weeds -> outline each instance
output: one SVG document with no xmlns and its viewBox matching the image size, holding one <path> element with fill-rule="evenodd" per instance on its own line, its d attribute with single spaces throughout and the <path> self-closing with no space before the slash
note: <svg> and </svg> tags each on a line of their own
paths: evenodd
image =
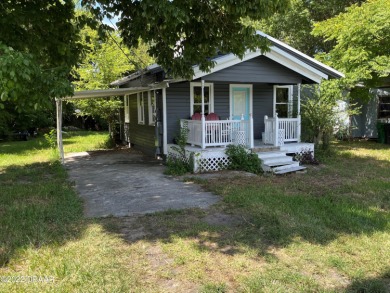
<svg viewBox="0 0 390 293">
<path fill-rule="evenodd" d="M 258 158 L 257 154 L 251 153 L 246 149 L 242 146 L 232 145 L 228 145 L 226 151 L 227 155 L 230 159 L 231 162 L 227 169 L 234 170 L 239 170 L 253 173 L 258 174 L 262 172 L 261 163 L 260 159 Z"/>
</svg>

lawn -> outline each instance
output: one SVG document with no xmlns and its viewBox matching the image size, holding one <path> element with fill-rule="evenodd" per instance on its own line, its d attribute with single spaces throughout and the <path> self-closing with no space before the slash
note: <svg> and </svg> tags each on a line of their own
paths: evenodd
<svg viewBox="0 0 390 293">
<path fill-rule="evenodd" d="M 390 147 L 371 142 L 335 143 L 333 156 L 324 158 L 320 166 L 309 166 L 307 173 L 282 176 L 265 175 L 253 177 L 237 176 L 224 179 L 207 179 L 197 176 L 187 177 L 188 184 L 200 184 L 221 196 L 221 202 L 207 210 L 195 209 L 160 213 L 137 217 L 85 220 L 82 215 L 82 203 L 77 196 L 63 168 L 55 159 L 55 153 L 46 146 L 42 139 L 27 142 L 0 143 L 0 292 L 390 292 Z M 65 138 L 65 151 L 76 152 L 99 148 L 104 145 L 105 135 L 88 133 L 76 136 L 74 132 Z"/>
</svg>

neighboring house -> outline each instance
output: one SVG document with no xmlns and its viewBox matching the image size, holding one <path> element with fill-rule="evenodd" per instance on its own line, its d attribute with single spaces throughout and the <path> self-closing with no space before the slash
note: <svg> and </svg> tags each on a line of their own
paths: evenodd
<svg viewBox="0 0 390 293">
<path fill-rule="evenodd" d="M 381 86 L 377 88 L 370 89 L 370 93 L 372 96 L 367 103 L 359 103 L 362 107 L 361 114 L 352 117 L 353 136 L 356 137 L 378 138 L 377 127 L 378 122 L 386 123 L 390 123 L 390 77 L 384 79 Z"/>
<path fill-rule="evenodd" d="M 285 154 L 298 152 L 304 149 L 314 150 L 313 145 L 300 143 L 300 92 L 292 89 L 299 89 L 301 84 L 311 84 L 320 83 L 322 79 L 341 78 L 343 74 L 331 68 L 271 37 L 258 32 L 270 40 L 271 44 L 270 51 L 266 53 L 248 51 L 242 60 L 232 54 L 214 56 L 215 66 L 209 73 L 200 71 L 198 67 L 194 65 L 194 77 L 190 80 L 169 78 L 160 66 L 154 65 L 116 81 L 111 84 L 121 88 L 144 88 L 144 90 L 124 97 L 124 140 L 143 152 L 152 155 L 167 155 L 173 152 L 171 146 L 179 132 L 181 126 L 188 129 L 188 149 L 197 154 L 196 170 L 214 170 L 227 163 L 223 148 L 230 143 L 240 144 L 258 151 L 263 147 L 279 152 L 278 157 L 270 161 L 264 168 L 279 171 L 283 169 L 273 161 L 289 161 Z M 291 171 L 297 164 L 289 163 Z"/>
</svg>

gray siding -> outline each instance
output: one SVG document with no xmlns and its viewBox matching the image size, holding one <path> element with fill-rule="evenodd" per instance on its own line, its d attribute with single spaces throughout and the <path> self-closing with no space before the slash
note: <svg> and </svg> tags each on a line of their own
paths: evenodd
<svg viewBox="0 0 390 293">
<path fill-rule="evenodd" d="M 360 115 L 356 115 L 352 117 L 353 137 L 362 137 L 377 138 L 378 136 L 376 126 L 378 115 L 378 105 L 379 101 L 378 96 L 378 89 L 369 90 L 373 95 L 368 102 L 362 102 L 358 104 L 362 107 Z"/>
<path fill-rule="evenodd" d="M 264 132 L 264 116 L 267 115 L 272 118 L 273 114 L 273 86 L 264 84 L 253 84 L 253 108 L 254 130 L 254 139 L 261 139 L 261 133 Z"/>
<path fill-rule="evenodd" d="M 285 84 L 294 84 L 301 83 L 304 78 L 303 76 L 264 56 L 260 56 L 255 58 L 205 76 L 201 79 L 208 81 L 221 81 L 235 83 L 262 83 Z"/>
<path fill-rule="evenodd" d="M 155 126 L 148 125 L 148 103 L 147 99 L 144 99 L 145 119 L 145 125 L 138 124 L 137 96 L 136 94 L 130 96 L 129 103 L 130 119 L 130 123 L 126 127 L 131 144 L 134 144 L 134 148 L 140 150 L 144 153 L 148 155 L 154 156 L 156 151 L 155 142 Z"/>
<path fill-rule="evenodd" d="M 179 127 L 179 123 L 180 119 L 190 119 L 190 82 L 182 82 L 178 83 L 170 84 L 166 91 L 167 95 L 167 140 L 168 144 L 173 142 L 173 139 L 178 135 Z"/>
</svg>

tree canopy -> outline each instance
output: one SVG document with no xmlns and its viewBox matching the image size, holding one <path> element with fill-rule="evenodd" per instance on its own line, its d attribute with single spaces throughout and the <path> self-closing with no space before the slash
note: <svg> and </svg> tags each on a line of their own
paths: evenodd
<svg viewBox="0 0 390 293">
<path fill-rule="evenodd" d="M 323 37 L 330 42 L 335 42 L 335 46 L 327 52 L 318 54 L 317 58 L 331 66 L 336 68 L 346 74 L 344 82 L 349 88 L 355 87 L 357 83 L 362 83 L 366 87 L 374 87 L 380 85 L 380 77 L 386 77 L 390 75 L 390 44 L 389 40 L 390 32 L 390 0 L 369 0 L 360 6 L 354 5 L 347 9 L 347 11 L 325 21 L 317 23 L 314 30 L 314 35 Z"/>
<path fill-rule="evenodd" d="M 77 62 L 81 49 L 81 44 L 79 43 L 78 30 L 83 21 L 75 18 L 74 9 L 74 4 L 72 0 L 5 0 L 0 3 L 0 59 L 0 92 L 1 98 L 0 107 L 4 109 L 4 103 L 11 103 L 21 111 L 27 107 L 31 108 L 46 107 L 50 102 L 50 98 L 65 96 L 72 92 L 69 76 L 71 69 Z"/>
<path fill-rule="evenodd" d="M 242 22 L 242 18 L 258 19 L 270 16 L 276 11 L 282 11 L 288 7 L 289 0 L 275 0 L 271 1 L 265 0 L 212 0 L 208 1 L 190 0 L 152 0 L 132 1 L 110 0 L 83 0 L 83 5 L 90 8 L 102 19 L 104 15 L 119 16 L 118 26 L 124 41 L 130 47 L 137 47 L 139 38 L 151 45 L 148 51 L 155 59 L 157 63 L 173 76 L 192 77 L 193 72 L 192 65 L 199 64 L 201 70 L 206 71 L 210 70 L 214 63 L 209 59 L 219 52 L 231 52 L 242 58 L 247 49 L 267 49 L 266 41 L 261 37 L 255 34 L 255 28 L 246 26 Z M 96 7 L 96 3 L 100 3 L 100 7 Z"/>
<path fill-rule="evenodd" d="M 147 45 L 141 41 L 137 49 L 130 49 L 123 45 L 121 39 L 116 32 L 110 32 L 104 40 L 101 39 L 97 30 L 89 27 L 85 27 L 80 31 L 81 42 L 86 50 L 77 67 L 74 73 L 75 83 L 77 90 L 83 90 L 106 89 L 110 87 L 110 83 L 117 79 L 121 78 L 125 72 L 133 71 L 137 69 L 141 69 L 153 63 L 153 59 L 147 55 Z M 108 122 L 111 136 L 113 130 L 113 126 L 118 117 L 118 111 L 123 105 L 122 101 L 114 97 L 106 97 L 108 98 L 74 100 L 73 103 L 79 111 L 78 116 L 91 116 L 95 118 L 99 117 L 104 119 Z M 78 13 L 92 17 L 87 11 L 78 10 Z"/>
<path fill-rule="evenodd" d="M 251 25 L 286 43 L 310 56 L 314 56 L 318 52 L 328 51 L 333 48 L 335 42 L 324 42 L 324 37 L 317 35 L 311 35 L 315 22 L 323 21 L 333 17 L 340 13 L 345 11 L 345 9 L 353 4 L 361 4 L 364 0 L 319 0 L 315 1 L 307 0 L 291 0 L 291 8 L 284 12 L 277 12 L 270 17 L 257 22 L 252 22 Z"/>
</svg>

